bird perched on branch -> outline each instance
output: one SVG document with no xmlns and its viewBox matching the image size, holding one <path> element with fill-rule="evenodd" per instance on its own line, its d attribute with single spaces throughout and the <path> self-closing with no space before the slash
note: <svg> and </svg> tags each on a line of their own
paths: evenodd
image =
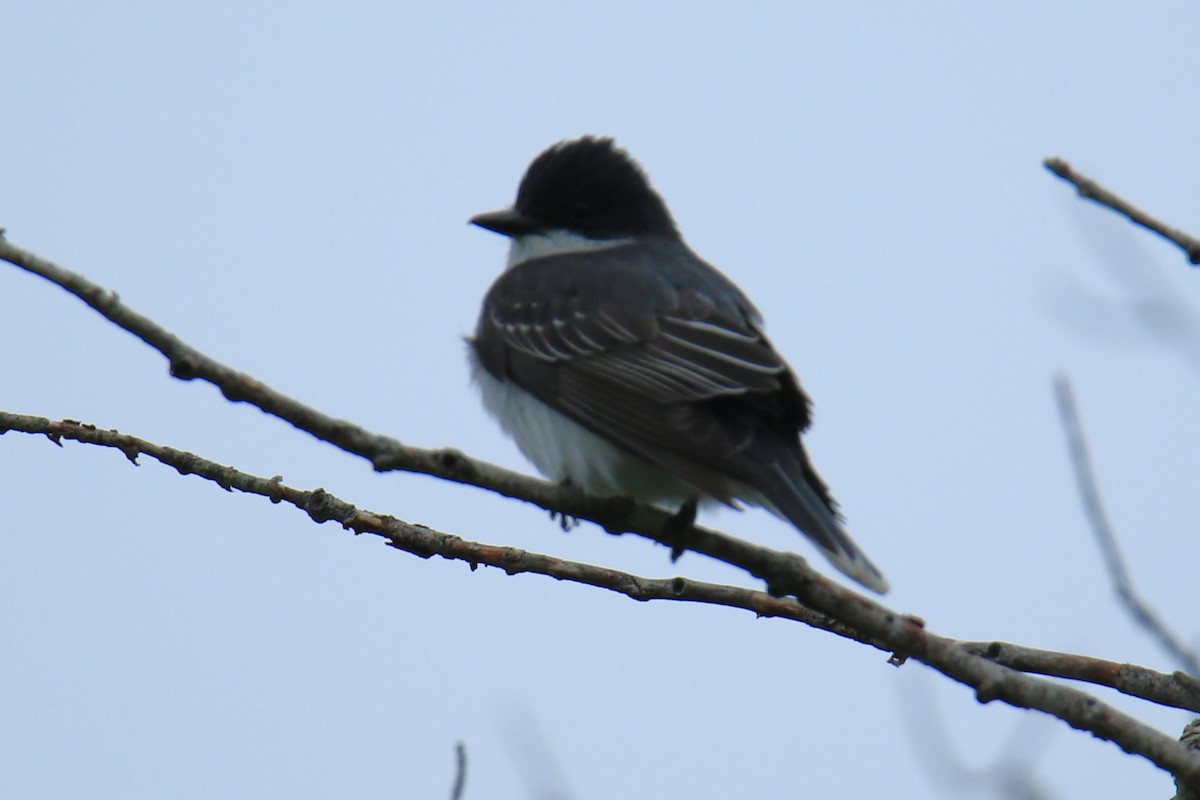
<svg viewBox="0 0 1200 800">
<path fill-rule="evenodd" d="M 764 334 L 760 314 L 742 290 L 686 246 L 664 202 L 635 161 L 610 139 L 587 136 L 554 144 L 535 158 L 524 175 L 512 208 L 476 215 L 470 222 L 511 238 L 507 268 L 487 292 L 471 347 L 473 373 L 486 407 L 541 473 L 597 497 L 625 496 L 664 506 L 715 500 L 737 508 L 739 501 L 766 508 L 804 533 L 840 571 L 872 590 L 887 592 L 887 581 L 845 531 L 827 487 L 812 466 L 799 436 L 810 425 L 810 404 L 792 372 Z"/>
</svg>

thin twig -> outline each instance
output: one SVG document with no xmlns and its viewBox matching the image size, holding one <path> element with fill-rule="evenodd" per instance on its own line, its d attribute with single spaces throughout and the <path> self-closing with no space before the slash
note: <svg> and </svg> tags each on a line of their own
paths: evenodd
<svg viewBox="0 0 1200 800">
<path fill-rule="evenodd" d="M 467 761 L 465 744 L 461 741 L 456 743 L 455 751 L 456 761 L 455 778 L 451 795 L 451 800 L 461 800 L 465 789 Z"/>
<path fill-rule="evenodd" d="M 1082 197 L 1092 200 L 1123 215 L 1133 222 L 1167 239 L 1182 249 L 1192 264 L 1200 264 L 1200 240 L 1176 228 L 1171 227 L 1137 208 L 1127 201 L 1074 169 L 1069 163 L 1059 158 L 1048 158 L 1043 162 L 1045 167 L 1058 176 L 1074 185 Z"/>
<path fill-rule="evenodd" d="M 968 651 L 1010 668 L 1024 672 L 1080 681 L 1111 688 L 1129 696 L 1141 698 L 1155 703 L 1200 713 L 1200 681 L 1182 671 L 1167 674 L 1136 665 L 1076 654 L 1043 650 L 1009 643 L 994 642 L 960 642 Z"/>
<path fill-rule="evenodd" d="M 1137 593 L 1114 531 L 1103 504 L 1071 384 L 1064 375 L 1055 377 L 1054 388 L 1059 412 L 1081 500 L 1090 526 L 1097 541 L 1116 594 L 1137 623 L 1152 636 L 1183 669 L 1195 677 L 1200 677 L 1200 660 L 1169 628 L 1158 615 Z"/>
<path fill-rule="evenodd" d="M 1194 751 L 1200 751 L 1200 717 L 1191 721 L 1184 729 L 1180 737 L 1180 742 Z M 1171 800 L 1200 800 L 1200 792 L 1194 787 L 1186 786 L 1176 779 L 1177 795 Z"/>
</svg>

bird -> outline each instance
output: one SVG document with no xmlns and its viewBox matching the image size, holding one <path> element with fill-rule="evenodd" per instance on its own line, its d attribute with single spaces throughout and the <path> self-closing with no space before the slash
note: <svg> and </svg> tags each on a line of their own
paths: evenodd
<svg viewBox="0 0 1200 800">
<path fill-rule="evenodd" d="M 812 465 L 801 438 L 811 423 L 811 403 L 789 366 L 767 338 L 761 314 L 744 292 L 687 246 L 667 206 L 639 164 L 610 137 L 588 135 L 555 143 L 535 157 L 522 177 L 513 206 L 472 216 L 469 223 L 510 238 L 507 264 L 484 297 L 474 336 L 467 339 L 471 373 L 487 410 L 542 475 L 596 497 L 626 497 L 667 508 L 703 505 L 760 506 L 799 529 L 840 572 L 881 595 L 889 589 L 885 577 L 850 537 L 827 486 Z"/>
</svg>

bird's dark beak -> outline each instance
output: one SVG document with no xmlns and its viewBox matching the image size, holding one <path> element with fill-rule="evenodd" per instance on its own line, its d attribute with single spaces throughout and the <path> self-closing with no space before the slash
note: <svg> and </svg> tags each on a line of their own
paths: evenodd
<svg viewBox="0 0 1200 800">
<path fill-rule="evenodd" d="M 506 236 L 513 237 L 536 232 L 540 226 L 532 219 L 512 208 L 482 213 L 474 216 L 469 221 L 470 223 Z"/>
</svg>

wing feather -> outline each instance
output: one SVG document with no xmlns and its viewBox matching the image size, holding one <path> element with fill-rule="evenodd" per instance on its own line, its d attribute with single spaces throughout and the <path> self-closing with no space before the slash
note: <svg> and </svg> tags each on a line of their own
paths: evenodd
<svg viewBox="0 0 1200 800">
<path fill-rule="evenodd" d="M 785 363 L 761 331 L 755 309 L 730 284 L 722 283 L 720 293 L 671 284 L 659 271 L 630 262 L 630 268 L 563 256 L 531 260 L 505 272 L 489 292 L 475 341 L 484 367 L 501 379 L 511 380 L 556 410 L 628 450 L 678 473 L 686 463 L 758 484 L 763 470 L 749 455 L 764 424 L 795 434 L 808 424 L 807 402 Z M 725 280 L 697 259 L 695 267 Z M 706 492 L 715 488 L 707 479 Z"/>
</svg>

